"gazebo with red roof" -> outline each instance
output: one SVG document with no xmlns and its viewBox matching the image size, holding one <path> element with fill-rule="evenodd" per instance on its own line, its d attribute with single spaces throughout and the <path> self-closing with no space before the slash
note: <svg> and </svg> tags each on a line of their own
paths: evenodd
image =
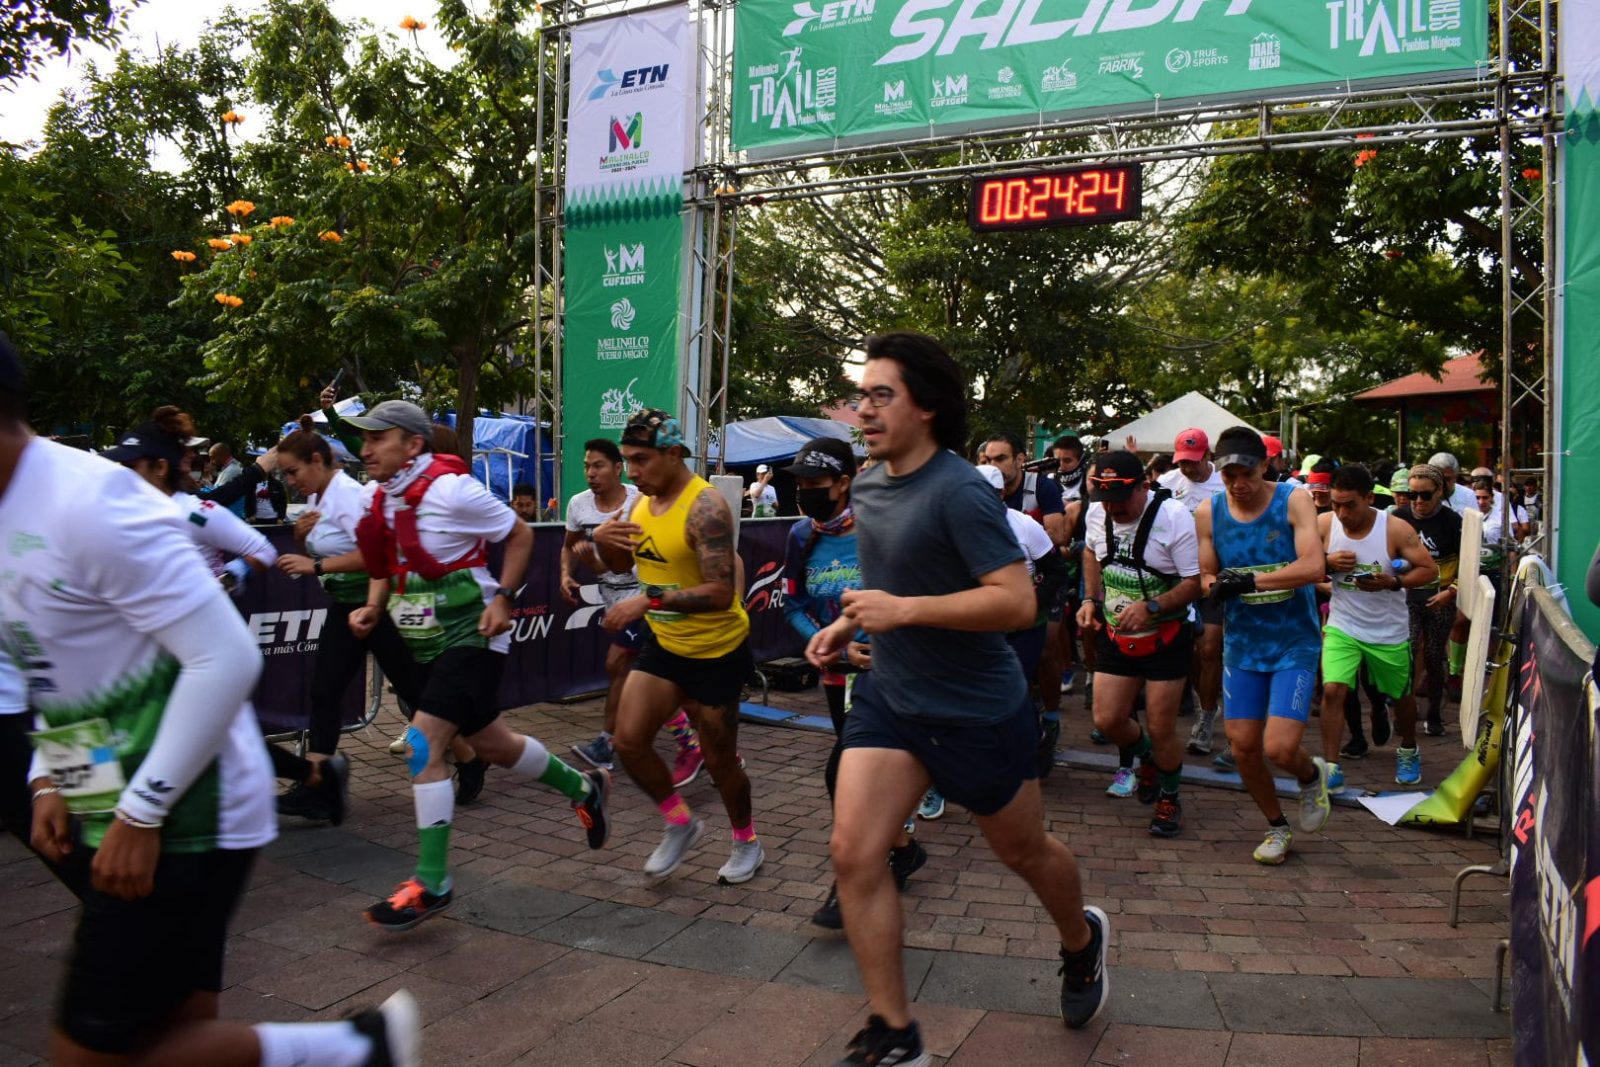
<svg viewBox="0 0 1600 1067">
<path fill-rule="evenodd" d="M 1495 383 L 1483 380 L 1482 352 L 1446 361 L 1437 378 L 1424 371 L 1395 379 L 1355 396 L 1355 402 L 1394 409 L 1396 414 L 1398 455 L 1403 458 L 1407 453 L 1407 421 L 1413 417 L 1447 424 L 1497 426 L 1499 419 L 1499 390 Z M 1498 441 L 1498 435 L 1492 435 L 1477 463 L 1487 463 Z M 1468 468 L 1467 458 L 1462 456 L 1463 467 Z"/>
</svg>

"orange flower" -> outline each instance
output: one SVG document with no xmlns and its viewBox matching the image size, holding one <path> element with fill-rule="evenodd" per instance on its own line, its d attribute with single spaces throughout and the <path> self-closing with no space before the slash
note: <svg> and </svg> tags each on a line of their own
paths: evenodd
<svg viewBox="0 0 1600 1067">
<path fill-rule="evenodd" d="M 230 109 L 219 117 L 223 123 L 229 125 L 236 125 L 244 122 L 244 116 L 234 110 Z"/>
<path fill-rule="evenodd" d="M 242 246 L 250 244 L 253 238 L 250 234 L 231 234 L 229 239 L 233 244 Z"/>
<path fill-rule="evenodd" d="M 1529 167 L 1521 171 L 1521 176 L 1525 179 L 1531 181 L 1542 179 L 1542 169 L 1535 167 Z"/>
<path fill-rule="evenodd" d="M 409 15 L 403 17 L 399 24 L 400 28 L 413 33 L 427 28 L 427 24 Z"/>
<path fill-rule="evenodd" d="M 255 211 L 256 205 L 252 202 L 243 199 L 232 202 L 226 206 L 226 211 L 230 214 L 238 218 L 243 218 L 247 217 Z"/>
<path fill-rule="evenodd" d="M 221 238 L 214 238 L 207 241 L 208 246 L 213 249 L 219 251 L 226 250 L 232 246 L 229 240 Z"/>
<path fill-rule="evenodd" d="M 325 145 L 332 147 L 337 143 L 338 139 L 336 135 L 329 134 L 325 138 Z"/>
<path fill-rule="evenodd" d="M 403 164 L 402 156 L 398 156 L 391 157 L 390 161 L 392 166 L 397 167 Z"/>
<path fill-rule="evenodd" d="M 1362 167 L 1373 160 L 1378 154 L 1378 150 L 1364 150 L 1356 155 L 1354 165 L 1358 168 Z"/>
<path fill-rule="evenodd" d="M 1403 250 L 1394 248 L 1389 248 L 1384 250 L 1384 255 L 1391 260 L 1396 260 L 1404 257 L 1405 254 Z"/>
<path fill-rule="evenodd" d="M 270 219 L 270 225 L 274 228 L 291 226 L 295 224 L 295 219 L 289 216 L 275 216 Z"/>
<path fill-rule="evenodd" d="M 195 261 L 197 257 L 194 252 L 185 250 L 175 250 L 170 253 L 173 259 L 180 262 L 186 263 Z"/>
<path fill-rule="evenodd" d="M 337 144 L 342 148 L 350 148 L 352 144 L 351 138 L 342 135 L 337 138 Z"/>
<path fill-rule="evenodd" d="M 215 301 L 221 305 L 228 308 L 237 308 L 242 305 L 243 301 L 241 297 L 221 292 L 217 292 L 214 296 Z"/>
<path fill-rule="evenodd" d="M 364 173 L 370 171 L 370 164 L 364 160 L 360 160 L 356 162 L 356 169 Z"/>
<path fill-rule="evenodd" d="M 320 240 L 327 242 L 338 243 L 342 241 L 342 237 L 338 232 L 331 230 L 326 230 L 321 232 L 319 236 Z"/>
</svg>

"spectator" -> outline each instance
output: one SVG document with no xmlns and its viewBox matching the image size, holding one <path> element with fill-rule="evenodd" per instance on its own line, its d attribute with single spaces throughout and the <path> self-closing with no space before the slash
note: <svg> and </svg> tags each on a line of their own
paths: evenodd
<svg viewBox="0 0 1600 1067">
<path fill-rule="evenodd" d="M 776 489 L 770 484 L 774 473 L 768 464 L 761 464 L 756 469 L 757 479 L 747 488 L 746 493 L 752 505 L 751 517 L 758 518 L 771 517 L 777 514 L 778 499 Z"/>
<path fill-rule="evenodd" d="M 526 483 L 519 483 L 514 487 L 510 506 L 523 521 L 530 524 L 539 521 L 539 504 L 536 492 L 533 486 Z"/>
<path fill-rule="evenodd" d="M 210 447 L 209 454 L 210 463 L 215 473 L 210 485 L 213 490 L 222 489 L 230 482 L 244 474 L 244 470 L 235 457 L 230 446 L 223 442 L 217 442 Z M 242 519 L 247 516 L 243 497 L 230 502 L 226 505 L 237 516 Z"/>
</svg>

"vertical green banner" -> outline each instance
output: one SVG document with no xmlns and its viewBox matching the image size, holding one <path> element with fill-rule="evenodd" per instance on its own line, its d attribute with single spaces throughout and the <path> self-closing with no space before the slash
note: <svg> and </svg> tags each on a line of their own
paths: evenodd
<svg viewBox="0 0 1600 1067">
<path fill-rule="evenodd" d="M 683 226 L 681 197 L 662 197 L 629 205 L 628 216 L 578 221 L 570 217 L 566 230 L 564 270 L 567 298 L 565 314 L 562 489 L 568 497 L 584 488 L 582 444 L 598 436 L 618 440 L 629 415 L 641 407 L 658 407 L 674 411 L 679 403 L 679 316 Z"/>
</svg>

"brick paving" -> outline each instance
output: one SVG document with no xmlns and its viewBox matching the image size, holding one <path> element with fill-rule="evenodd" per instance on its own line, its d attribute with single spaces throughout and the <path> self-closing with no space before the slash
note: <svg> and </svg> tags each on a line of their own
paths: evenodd
<svg viewBox="0 0 1600 1067">
<path fill-rule="evenodd" d="M 359 911 L 408 872 L 416 843 L 404 765 L 385 748 L 400 720 L 387 708 L 375 726 L 345 739 L 355 767 L 350 818 L 340 830 L 289 824 L 262 862 L 234 926 L 223 1012 L 230 1017 L 285 1020 L 335 1017 L 404 985 L 424 1003 L 430 1064 L 831 1064 L 865 1012 L 843 940 L 812 928 L 807 919 L 827 891 L 827 804 L 820 773 L 832 737 L 815 731 L 747 724 L 740 730 L 768 864 L 745 886 L 717 886 L 715 872 L 726 856 L 726 818 L 705 776 L 685 793 L 715 831 L 668 884 L 647 887 L 639 868 L 659 837 L 659 819 L 646 799 L 619 777 L 611 848 L 592 854 L 561 798 L 493 770 L 481 803 L 458 811 L 452 852 L 459 893 L 454 911 L 406 936 L 387 937 L 359 922 Z M 1050 825 L 1081 857 L 1087 897 L 1113 921 L 1113 1010 L 1085 1034 L 1069 1034 L 1049 1015 L 1055 991 L 1053 929 L 1022 883 L 987 853 L 969 816 L 958 810 L 917 830 L 931 858 L 904 895 L 909 971 L 931 1052 L 950 1064 L 981 1064 L 1035 1051 L 1059 1064 L 1190 1063 L 1238 1067 L 1307 1061 L 1336 1065 L 1509 1063 L 1507 1018 L 1488 1011 L 1495 945 L 1507 934 L 1505 886 L 1487 878 L 1469 881 L 1458 929 L 1445 925 L 1451 879 L 1462 865 L 1494 861 L 1494 844 L 1455 833 L 1389 828 L 1360 808 L 1339 807 L 1323 835 L 1299 835 L 1291 862 L 1274 870 L 1249 859 L 1262 825 L 1245 795 L 1221 788 L 1185 790 L 1186 834 L 1172 842 L 1147 836 L 1148 808 L 1104 796 L 1105 772 L 1060 768 L 1044 788 Z M 73 916 L 69 900 L 17 846 L 1 845 L 0 1067 L 36 1062 Z M 512 711 L 510 721 L 560 751 L 594 733 L 599 707 L 593 702 Z M 1437 783 L 1463 755 L 1454 730 L 1446 739 L 1423 739 L 1426 782 Z M 1346 766 L 1351 785 L 1380 789 L 1392 774 L 1391 751 Z M 1090 749 L 1080 698 L 1067 695 L 1063 748 Z M 820 695 L 773 693 L 773 704 L 817 715 Z"/>
</svg>

